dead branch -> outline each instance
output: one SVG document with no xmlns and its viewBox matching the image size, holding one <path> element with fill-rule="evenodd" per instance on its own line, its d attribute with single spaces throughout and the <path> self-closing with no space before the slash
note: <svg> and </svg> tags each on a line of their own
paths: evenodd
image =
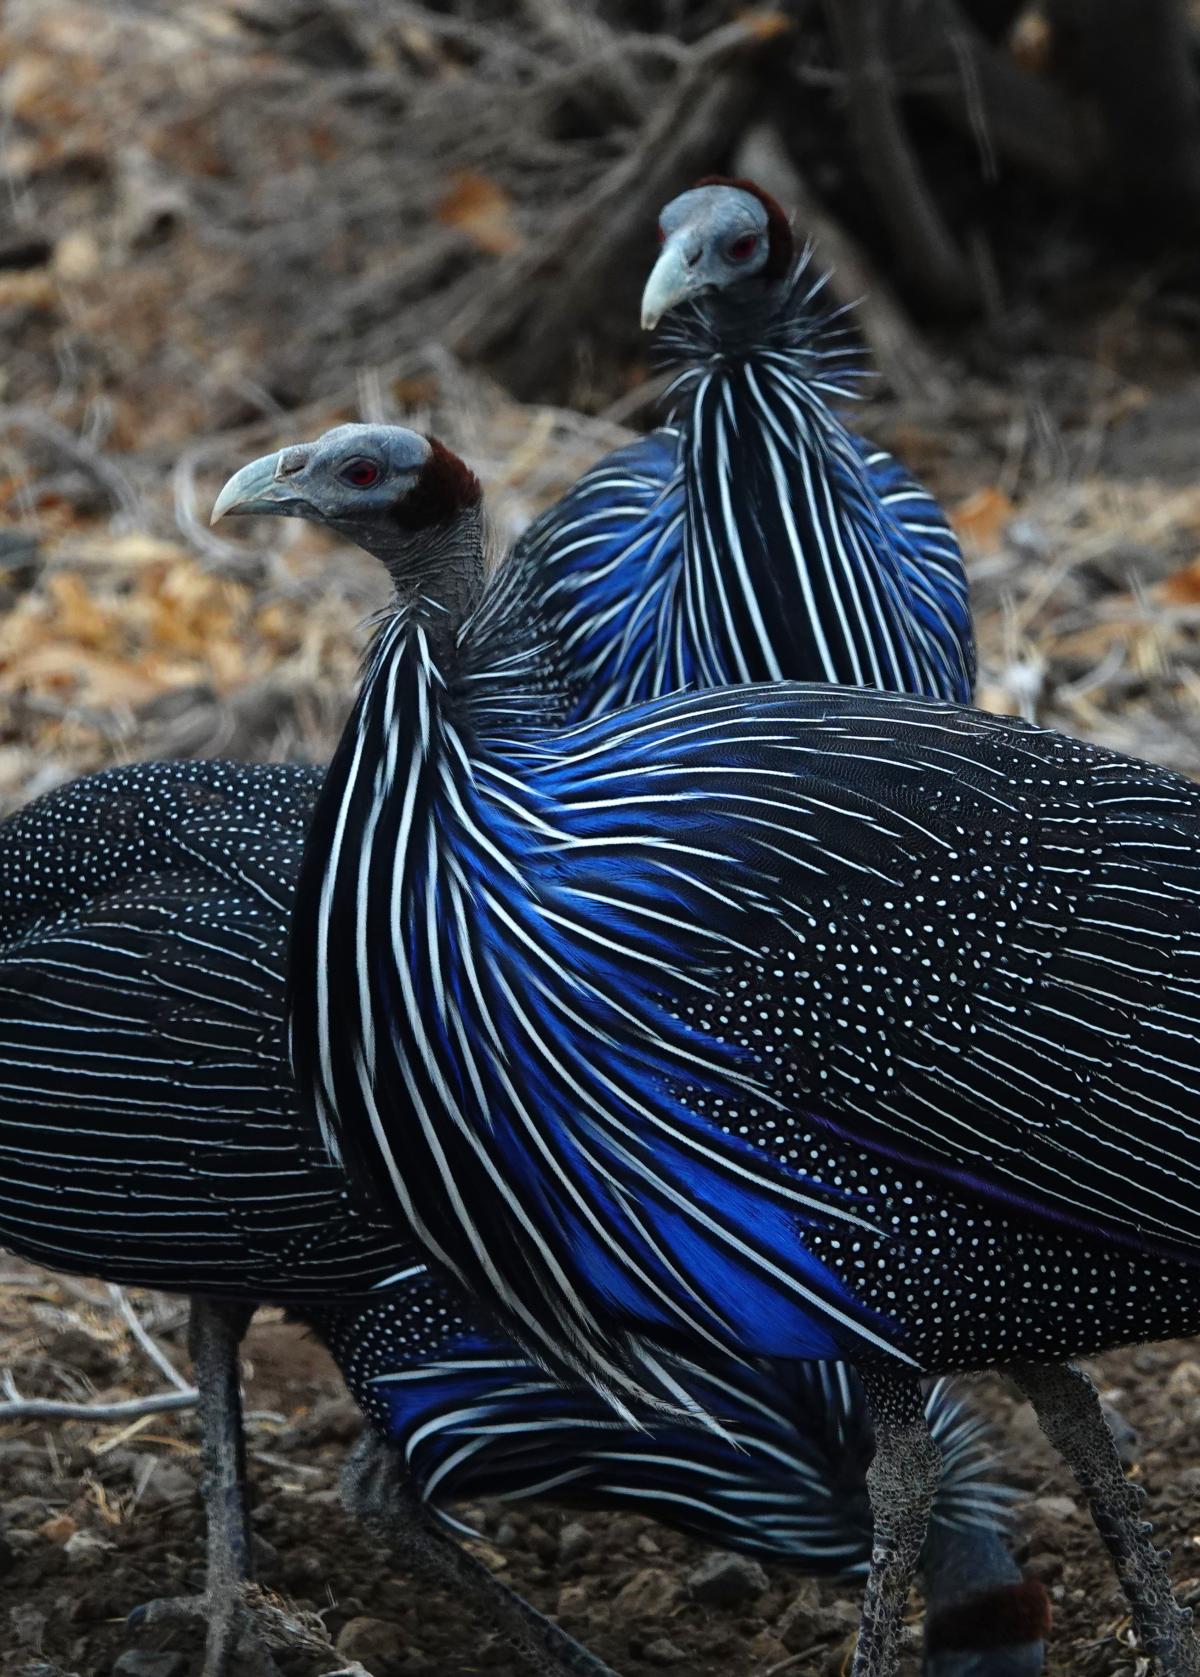
<svg viewBox="0 0 1200 1677">
<path fill-rule="evenodd" d="M 0 1387 L 6 1396 L 0 1403 L 0 1422 L 34 1420 L 82 1420 L 101 1423 L 133 1420 L 147 1415 L 187 1409 L 195 1406 L 199 1398 L 198 1390 L 194 1387 L 109 1403 L 95 1402 L 77 1402 L 22 1398 L 10 1372 L 6 1370 L 0 1376 Z"/>
<path fill-rule="evenodd" d="M 1056 58 L 1095 102 L 1104 134 L 1105 176 L 1110 193 L 1141 219 L 1159 217 L 1172 233 L 1182 226 L 1193 226 L 1200 215 L 1200 88 L 1194 68 L 1189 21 L 1179 0 L 1052 0 L 1048 11 L 1055 30 Z"/>
<path fill-rule="evenodd" d="M 132 1337 L 147 1357 L 177 1391 L 190 1393 L 194 1390 L 174 1366 L 161 1348 L 151 1337 L 135 1311 L 123 1289 L 115 1284 L 109 1284 L 109 1295 L 130 1331 Z"/>
<path fill-rule="evenodd" d="M 581 206 L 567 213 L 536 253 L 511 258 L 492 287 L 482 288 L 474 305 L 451 326 L 450 340 L 456 352 L 468 359 L 500 357 L 506 381 L 519 396 L 561 381 L 563 346 L 574 338 L 581 320 L 593 318 L 648 240 L 659 207 L 706 168 L 726 155 L 752 95 L 742 70 L 764 38 L 749 22 L 738 22 L 716 30 L 687 55 L 684 66 L 630 151 L 602 177 Z"/>
<path fill-rule="evenodd" d="M 975 300 L 971 274 L 937 206 L 908 137 L 899 107 L 886 39 L 885 10 L 891 11 L 889 0 L 826 0 L 826 14 L 845 79 L 851 133 L 860 168 L 889 239 L 898 266 L 924 301 L 938 309 L 958 313 Z"/>
<path fill-rule="evenodd" d="M 904 90 L 935 104 L 945 117 L 1000 158 L 1062 190 L 1080 187 L 1093 167 L 1096 147 L 1070 104 L 1054 85 L 1025 71 L 1006 52 L 994 46 L 964 17 L 953 0 L 923 0 L 894 14 L 889 40 L 895 77 Z"/>
<path fill-rule="evenodd" d="M 83 469 L 106 491 L 126 523 L 137 524 L 141 510 L 140 497 L 126 475 L 109 459 L 100 454 L 93 446 L 31 404 L 0 407 L 0 430 L 24 430 L 40 438 Z"/>
</svg>

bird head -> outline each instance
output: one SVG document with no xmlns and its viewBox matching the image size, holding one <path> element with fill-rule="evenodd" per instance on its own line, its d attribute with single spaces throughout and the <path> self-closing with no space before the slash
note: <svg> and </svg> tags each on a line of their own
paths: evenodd
<svg viewBox="0 0 1200 1677">
<path fill-rule="evenodd" d="M 753 281 L 760 283 L 784 277 L 790 269 L 795 246 L 787 217 L 777 202 L 750 180 L 709 177 L 668 203 L 659 216 L 660 253 L 643 292 L 641 322 L 644 330 L 653 329 L 668 311 L 709 291 L 721 291 Z"/>
<path fill-rule="evenodd" d="M 472 471 L 440 442 L 401 427 L 381 424 L 345 424 L 323 434 L 315 442 L 291 445 L 246 464 L 225 483 L 214 505 L 210 522 L 234 514 L 280 515 L 298 517 L 331 527 L 392 566 L 401 550 L 418 534 L 453 525 L 464 513 L 479 506 L 482 490 Z"/>
</svg>

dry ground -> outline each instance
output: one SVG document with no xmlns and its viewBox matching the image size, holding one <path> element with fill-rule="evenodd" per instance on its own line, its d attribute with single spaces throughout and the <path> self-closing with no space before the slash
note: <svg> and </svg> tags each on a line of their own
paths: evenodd
<svg viewBox="0 0 1200 1677">
<path fill-rule="evenodd" d="M 5 1611 L 0 1626 L 0 1668 L 7 1677 L 52 1677 L 53 1667 L 83 1677 L 105 1677 L 130 1641 L 123 1617 L 135 1603 L 198 1586 L 203 1557 L 194 1418 L 168 1414 L 125 1425 L 33 1422 L 0 1426 L 0 1563 Z M 338 1468 L 359 1423 L 330 1360 L 303 1330 L 265 1310 L 251 1329 L 245 1354 L 260 1582 L 295 1609 L 321 1616 L 312 1641 L 278 1656 L 288 1677 L 317 1677 L 352 1656 L 374 1676 L 523 1677 L 477 1606 L 396 1570 L 339 1509 Z M 642 1518 L 484 1505 L 469 1512 L 490 1539 L 480 1550 L 513 1586 L 561 1621 L 626 1677 L 648 1677 L 670 1668 L 700 1677 L 837 1677 L 843 1670 L 859 1592 L 855 1582 L 813 1584 L 772 1567 L 768 1592 L 723 1609 L 689 1599 L 688 1577 L 706 1553 L 700 1546 Z M 1018 1556 L 1049 1586 L 1057 1616 L 1048 1672 L 1057 1677 L 1138 1677 L 1146 1668 L 1129 1646 L 1123 1601 L 1072 1485 L 1048 1453 L 1030 1417 L 997 1379 L 974 1383 L 1005 1444 L 1004 1473 L 1029 1494 L 1018 1520 Z M 1200 1344 L 1182 1342 L 1105 1356 L 1092 1365 L 1102 1391 L 1133 1432 L 1125 1442 L 1185 1599 L 1200 1598 L 1200 1534 L 1195 1437 L 1200 1415 Z M 162 1389 L 163 1381 L 133 1344 L 101 1287 L 65 1289 L 54 1277 L 31 1270 L 6 1283 L 0 1303 L 0 1363 L 13 1372 L 22 1396 L 118 1398 Z M 144 1294 L 137 1305 L 160 1341 L 183 1367 L 180 1302 Z M 193 1670 L 192 1651 L 179 1646 L 172 1664 L 128 1668 L 129 1677 L 182 1677 Z M 781 1642 L 779 1622 L 799 1594 L 808 1608 Z"/>
</svg>

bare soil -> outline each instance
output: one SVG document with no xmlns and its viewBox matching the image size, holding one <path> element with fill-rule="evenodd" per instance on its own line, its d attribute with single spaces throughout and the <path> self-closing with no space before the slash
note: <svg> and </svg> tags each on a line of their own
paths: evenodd
<svg viewBox="0 0 1200 1677">
<path fill-rule="evenodd" d="M 6 1677 L 108 1677 L 123 1654 L 117 1677 L 190 1677 L 200 1669 L 194 1639 L 178 1632 L 153 1643 L 130 1633 L 125 1617 L 138 1603 L 197 1590 L 203 1581 L 203 1520 L 198 1491 L 195 1417 L 184 1411 L 125 1424 L 0 1422 L 0 1669 Z M 355 1658 L 372 1676 L 520 1677 L 522 1668 L 493 1633 L 484 1608 L 399 1570 L 339 1507 L 337 1474 L 360 1420 L 323 1348 L 277 1311 L 263 1311 L 247 1336 L 245 1368 L 260 1583 L 283 1620 L 308 1629 L 276 1655 L 285 1677 L 318 1677 Z M 650 1677 L 668 1668 L 702 1677 L 839 1677 L 845 1667 L 859 1594 L 856 1580 L 814 1583 L 772 1566 L 768 1591 L 725 1609 L 692 1599 L 688 1578 L 704 1558 L 704 1548 L 644 1518 L 483 1504 L 465 1512 L 488 1535 L 479 1552 L 514 1588 L 562 1623 L 625 1677 Z M 1017 1515 L 1017 1555 L 1048 1587 L 1056 1607 L 1048 1671 L 1058 1677 L 1139 1677 L 1146 1668 L 1130 1645 L 1122 1598 L 1072 1483 L 1050 1456 L 1030 1415 L 999 1379 L 975 1381 L 975 1396 L 996 1421 L 1005 1476 L 1030 1494 Z M 1127 1426 L 1126 1448 L 1185 1601 L 1200 1598 L 1200 1474 L 1194 1444 L 1200 1413 L 1200 1343 L 1181 1342 L 1105 1356 L 1092 1366 L 1106 1400 Z M 132 1342 L 103 1289 L 70 1287 L 32 1270 L 0 1292 L 0 1358 L 23 1396 L 112 1400 L 162 1389 L 161 1378 Z M 181 1302 L 143 1294 L 137 1308 L 183 1370 Z M 919 1604 L 915 1604 L 907 1677 L 918 1672 Z M 780 1621 L 799 1595 L 807 1606 L 783 1641 Z M 130 1651 L 168 1655 L 162 1664 L 130 1662 Z"/>
</svg>

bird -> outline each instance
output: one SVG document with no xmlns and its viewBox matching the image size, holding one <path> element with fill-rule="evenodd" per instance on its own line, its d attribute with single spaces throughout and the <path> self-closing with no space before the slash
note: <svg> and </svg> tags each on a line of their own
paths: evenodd
<svg viewBox="0 0 1200 1677">
<path fill-rule="evenodd" d="M 209 762 L 126 765 L 85 778 L 38 798 L 0 824 L 0 1244 L 53 1268 L 194 1295 L 189 1336 L 200 1395 L 208 1533 L 206 1596 L 192 1604 L 153 1604 L 143 1616 L 150 1624 L 188 1613 L 207 1625 L 206 1677 L 224 1670 L 245 1627 L 238 1590 L 250 1567 L 236 1350 L 257 1302 L 334 1293 L 357 1296 L 404 1267 L 410 1247 L 351 1203 L 343 1180 L 299 1121 L 283 1038 L 284 956 L 296 872 L 322 774 L 310 767 Z"/>
<path fill-rule="evenodd" d="M 51 1267 L 191 1295 L 190 1347 L 199 1393 L 207 1534 L 207 1577 L 203 1596 L 147 1603 L 130 1617 L 140 1628 L 203 1627 L 205 1677 L 222 1677 L 236 1659 L 250 1658 L 258 1677 L 277 1671 L 240 1590 L 252 1570 L 236 1351 L 257 1304 L 385 1298 L 412 1270 L 413 1244 L 357 1204 L 297 1107 L 284 1036 L 285 949 L 303 841 L 323 774 L 314 767 L 213 762 L 138 763 L 101 772 L 44 795 L 0 824 L 0 1244 Z M 465 1556 L 456 1570 L 541 1668 L 605 1677 L 605 1668 L 508 1592 L 490 1589 L 491 1573 Z M 406 1545 L 447 1571 L 454 1559 L 431 1547 L 415 1509 Z M 396 1540 L 408 1505 L 396 1496 L 389 1531 Z"/>
<path fill-rule="evenodd" d="M 781 206 L 752 180 L 709 178 L 672 200 L 660 214 L 661 248 L 644 289 L 641 320 L 648 329 L 667 319 L 661 347 L 675 372 L 669 423 L 605 456 L 520 536 L 474 632 L 481 644 L 495 631 L 490 660 L 498 667 L 510 648 L 516 621 L 540 621 L 544 655 L 519 691 L 544 721 L 551 702 L 558 721 L 579 721 L 678 689 L 786 679 L 875 687 L 970 702 L 976 659 L 966 579 L 959 545 L 937 502 L 887 452 L 854 434 L 830 404 L 853 393 L 858 369 L 820 295 L 827 275 L 814 275 L 811 250 L 798 254 Z M 504 702 L 511 708 L 518 690 L 510 679 Z"/>
<path fill-rule="evenodd" d="M 721 1419 L 721 1431 L 707 1431 L 646 1411 L 631 1428 L 585 1386 L 564 1387 L 416 1259 L 408 1282 L 358 1306 L 301 1306 L 294 1314 L 324 1342 L 377 1437 L 378 1449 L 363 1446 L 347 1474 L 356 1511 L 400 1549 L 417 1522 L 407 1519 L 399 1536 L 391 1536 L 391 1513 L 415 1496 L 454 1534 L 480 1535 L 457 1518 L 451 1505 L 486 1497 L 645 1513 L 714 1547 L 745 1553 L 814 1575 L 865 1574 L 871 1552 L 871 1521 L 865 1478 L 874 1443 L 862 1385 L 853 1370 L 839 1363 L 740 1363 L 680 1372 L 694 1400 Z M 942 1455 L 943 1473 L 922 1557 L 927 1603 L 925 1677 L 1031 1677 L 1042 1670 L 1051 1610 L 1044 1585 L 1022 1577 L 1004 1538 L 1013 1493 L 997 1479 L 986 1423 L 940 1380 L 926 1396 L 926 1420 Z"/>
<path fill-rule="evenodd" d="M 877 1449 L 867 1478 L 876 1533 L 853 1677 L 892 1677 L 901 1617 L 939 1472 L 921 1401 L 922 1374 L 1003 1365 L 1080 1481 L 1129 1599 L 1139 1643 L 1170 1677 L 1200 1671 L 1190 1620 L 1177 1605 L 1091 1386 L 1069 1359 L 1111 1346 L 1196 1331 L 1200 1176 L 1200 788 L 1169 771 L 1008 718 L 920 697 L 791 682 L 670 695 L 580 725 L 503 733 L 476 725 L 473 694 L 488 684 L 472 629 L 484 582 L 481 492 L 473 472 L 442 444 L 399 427 L 347 426 L 247 464 L 226 483 L 212 512 L 301 516 L 354 540 L 387 567 L 395 595 L 370 648 L 357 700 L 316 802 L 291 920 L 287 1001 L 292 1067 L 306 1112 L 346 1176 L 539 1360 L 592 1386 L 626 1416 L 632 1402 L 678 1403 L 664 1357 L 840 1358 L 858 1368 L 874 1422 Z"/>
</svg>

